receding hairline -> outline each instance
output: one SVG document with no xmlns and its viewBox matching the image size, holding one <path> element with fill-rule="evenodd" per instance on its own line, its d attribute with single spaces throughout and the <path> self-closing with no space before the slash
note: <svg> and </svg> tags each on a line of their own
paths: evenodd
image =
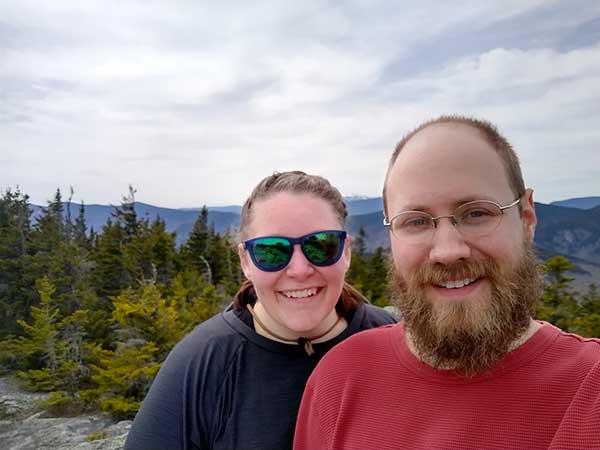
<svg viewBox="0 0 600 450">
<path fill-rule="evenodd" d="M 447 115 L 426 121 L 405 135 L 402 139 L 396 146 L 389 162 L 384 181 L 383 192 L 384 215 L 387 217 L 387 198 L 386 198 L 388 179 L 401 151 L 414 137 L 431 128 L 447 126 L 450 128 L 459 128 L 462 126 L 473 130 L 475 136 L 479 136 L 498 156 L 505 170 L 509 185 L 516 195 L 522 195 L 525 191 L 519 160 L 511 145 L 504 136 L 500 133 L 495 125 L 488 121 L 465 116 L 451 115 Z"/>
</svg>

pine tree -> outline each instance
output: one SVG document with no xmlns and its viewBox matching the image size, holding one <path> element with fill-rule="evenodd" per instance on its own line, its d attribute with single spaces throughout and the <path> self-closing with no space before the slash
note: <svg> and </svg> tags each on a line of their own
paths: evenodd
<svg viewBox="0 0 600 450">
<path fill-rule="evenodd" d="M 390 304 L 390 296 L 387 277 L 388 268 L 386 255 L 382 247 L 377 247 L 374 253 L 368 258 L 367 267 L 367 274 L 366 279 L 363 283 L 364 294 L 370 299 L 372 303 L 382 307 Z"/>
<path fill-rule="evenodd" d="M 366 240 L 367 236 L 363 226 L 361 226 L 356 237 L 353 238 L 352 245 L 352 255 L 350 267 L 347 274 L 347 281 L 363 294 L 366 294 L 366 285 L 368 282 L 368 265 L 366 249 Z"/>
<path fill-rule="evenodd" d="M 88 239 L 87 232 L 87 227 L 85 217 L 85 206 L 83 200 L 80 205 L 78 215 L 75 221 L 73 229 L 73 238 L 75 242 L 80 248 L 84 248 L 88 250 L 92 249 L 90 245 L 92 241 Z"/>
<path fill-rule="evenodd" d="M 213 270 L 207 258 L 210 238 L 211 238 L 208 223 L 208 209 L 204 205 L 199 215 L 193 226 L 192 230 L 181 249 L 180 253 L 179 264 L 180 268 L 193 269 L 200 273 L 204 274 L 206 281 L 209 283 L 213 282 Z"/>
<path fill-rule="evenodd" d="M 592 283 L 589 287 L 586 293 L 582 296 L 580 304 L 580 311 L 578 315 L 573 321 L 573 332 L 586 337 L 596 337 L 600 338 L 600 294 L 595 284 Z"/>
<path fill-rule="evenodd" d="M 37 294 L 33 285 L 25 276 L 26 255 L 29 250 L 30 230 L 30 220 L 29 199 L 17 189 L 16 191 L 7 190 L 0 198 L 0 339 L 12 334 L 18 333 L 22 330 L 17 324 L 17 320 L 24 320 L 29 318 L 30 305 L 35 301 Z"/>
<path fill-rule="evenodd" d="M 17 321 L 24 329 L 25 335 L 17 338 L 17 347 L 22 358 L 26 360 L 26 367 L 31 368 L 26 372 L 18 372 L 19 377 L 23 380 L 25 388 L 33 390 L 52 390 L 55 386 L 57 370 L 59 366 L 58 316 L 59 312 L 57 307 L 53 304 L 52 297 L 55 289 L 51 282 L 48 278 L 42 278 L 37 283 L 38 290 L 40 297 L 40 306 L 31 308 L 32 323 L 31 325 L 22 320 Z"/>
<path fill-rule="evenodd" d="M 125 234 L 125 240 L 128 241 L 132 239 L 136 234 L 139 223 L 135 209 L 135 195 L 137 191 L 134 189 L 132 185 L 129 185 L 129 191 L 127 196 L 123 196 L 120 207 L 115 207 L 115 211 L 113 212 L 113 216 L 117 222 L 123 227 Z"/>
<path fill-rule="evenodd" d="M 566 331 L 572 331 L 572 323 L 579 311 L 579 306 L 576 297 L 576 293 L 572 290 L 571 285 L 573 278 L 566 275 L 567 271 L 573 269 L 574 265 L 564 256 L 553 256 L 544 263 L 543 268 L 546 275 L 546 281 L 541 303 L 537 309 L 537 318 L 548 321 Z"/>
</svg>

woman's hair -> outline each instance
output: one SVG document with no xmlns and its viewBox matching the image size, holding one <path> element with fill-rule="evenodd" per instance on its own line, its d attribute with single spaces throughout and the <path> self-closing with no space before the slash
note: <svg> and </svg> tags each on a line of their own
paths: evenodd
<svg viewBox="0 0 600 450">
<path fill-rule="evenodd" d="M 329 203 L 341 226 L 345 228 L 346 219 L 348 214 L 346 205 L 340 192 L 324 178 L 316 175 L 310 175 L 300 171 L 276 172 L 262 180 L 255 188 L 242 207 L 238 238 L 238 243 L 246 240 L 248 228 L 251 222 L 254 206 L 257 202 L 267 199 L 276 194 L 283 192 L 297 194 L 307 194 L 324 200 Z M 344 283 L 341 295 L 336 307 L 338 314 L 346 316 L 366 300 L 357 290 L 347 283 Z M 256 300 L 256 295 L 251 281 L 245 279 L 233 300 L 235 308 L 244 308 L 248 303 L 253 304 Z"/>
</svg>

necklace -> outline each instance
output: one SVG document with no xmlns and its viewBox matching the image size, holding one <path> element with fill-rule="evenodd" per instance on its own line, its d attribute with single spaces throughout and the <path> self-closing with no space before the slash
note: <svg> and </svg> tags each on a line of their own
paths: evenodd
<svg viewBox="0 0 600 450">
<path fill-rule="evenodd" d="M 246 306 L 253 318 L 264 331 L 272 337 L 284 342 L 292 344 L 303 345 L 306 352 L 311 357 L 315 352 L 312 345 L 312 341 L 317 340 L 323 337 L 329 333 L 337 326 L 341 319 L 338 315 L 336 322 L 326 331 L 320 335 L 308 338 L 300 337 L 296 339 L 289 339 L 281 336 L 273 332 L 266 327 L 258 317 L 256 313 L 253 309 L 252 305 L 246 303 Z"/>
</svg>

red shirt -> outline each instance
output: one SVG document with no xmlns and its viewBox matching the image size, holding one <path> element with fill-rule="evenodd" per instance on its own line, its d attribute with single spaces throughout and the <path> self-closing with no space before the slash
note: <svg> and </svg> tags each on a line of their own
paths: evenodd
<svg viewBox="0 0 600 450">
<path fill-rule="evenodd" d="M 600 340 L 583 338 L 564 332 L 546 323 L 525 343 L 507 355 L 488 373 L 467 378 L 449 370 L 435 369 L 417 359 L 407 347 L 402 323 L 357 334 L 329 352 L 319 364 L 309 379 L 298 416 L 294 446 L 294 450 L 343 449 L 562 449 L 600 449 Z"/>
</svg>

